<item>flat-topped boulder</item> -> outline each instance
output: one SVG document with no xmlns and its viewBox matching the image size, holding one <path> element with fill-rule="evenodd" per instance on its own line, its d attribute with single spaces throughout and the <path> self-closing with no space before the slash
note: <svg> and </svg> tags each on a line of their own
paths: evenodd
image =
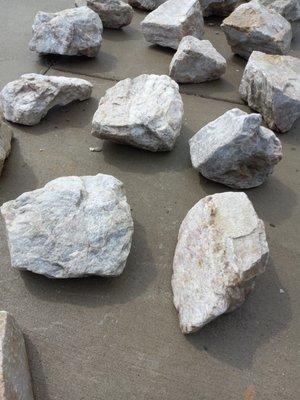
<svg viewBox="0 0 300 400">
<path fill-rule="evenodd" d="M 285 18 L 290 21 L 295 21 L 300 19 L 300 1 L 298 0 L 259 0 L 261 4 L 268 8 L 269 9 L 276 12 L 280 14 Z"/>
<path fill-rule="evenodd" d="M 228 16 L 235 8 L 239 2 L 239 0 L 199 0 L 201 5 L 202 11 L 204 17 L 215 16 Z"/>
<path fill-rule="evenodd" d="M 9 154 L 11 149 L 12 131 L 12 129 L 4 122 L 0 120 L 0 176 L 2 172 L 2 171 L 5 161 Z"/>
</svg>

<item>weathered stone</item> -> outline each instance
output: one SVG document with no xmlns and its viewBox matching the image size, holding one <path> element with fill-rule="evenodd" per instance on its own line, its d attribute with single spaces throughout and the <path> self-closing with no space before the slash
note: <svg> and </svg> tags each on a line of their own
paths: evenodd
<svg viewBox="0 0 300 400">
<path fill-rule="evenodd" d="M 242 98 L 253 109 L 259 112 L 263 117 L 268 126 L 273 130 L 280 132 L 286 132 L 291 129 L 294 123 L 300 116 L 300 59 L 289 56 L 270 55 L 259 52 L 253 52 L 246 66 L 240 86 L 239 91 Z"/>
<path fill-rule="evenodd" d="M 204 17 L 213 16 L 228 16 L 235 8 L 239 1 L 240 0 L 199 0 L 201 5 L 202 11 Z"/>
<path fill-rule="evenodd" d="M 243 4 L 236 8 L 223 22 L 221 26 L 225 32 L 228 43 L 231 47 L 233 52 L 247 59 L 255 49 L 256 50 L 271 54 L 285 54 L 289 52 L 292 36 L 292 31 L 290 23 L 287 20 L 277 13 L 269 10 L 260 4 L 257 0 L 254 0 L 248 3 Z"/>
<path fill-rule="evenodd" d="M 242 189 L 255 187 L 261 185 L 273 171 L 274 166 L 282 159 L 282 149 L 280 141 L 272 131 L 261 126 L 262 122 L 262 118 L 260 114 L 249 114 L 236 108 L 228 111 L 219 118 L 203 127 L 189 142 L 192 164 L 202 175 L 209 179 L 226 185 L 233 188 Z"/>
<path fill-rule="evenodd" d="M 5 123 L 0 120 L 0 175 L 1 175 L 4 164 L 5 161 L 9 154 L 11 149 L 12 129 Z"/>
<path fill-rule="evenodd" d="M 299 19 L 300 19 L 300 1 L 298 0 L 259 0 L 261 4 L 268 8 L 268 9 L 276 12 L 280 14 L 288 20 L 291 21 L 295 21 Z"/>
<path fill-rule="evenodd" d="M 78 8 L 68 9 L 56 13 L 38 12 L 35 18 L 33 29 L 33 36 L 29 44 L 30 50 L 35 51 L 40 54 L 55 54 L 73 56 L 79 56 L 83 55 L 89 57 L 95 57 L 101 47 L 103 26 L 99 16 L 88 7 L 80 7 Z"/>
<path fill-rule="evenodd" d="M 192 36 L 185 36 L 180 43 L 179 47 L 170 64 L 170 75 L 176 82 L 185 83 L 198 83 L 217 79 L 226 72 L 226 61 L 222 55 L 218 53 L 211 43 L 207 40 L 200 40 Z"/>
<path fill-rule="evenodd" d="M 8 120 L 17 123 L 27 125 L 35 125 L 44 117 L 51 108 L 57 105 L 63 106 L 75 100 L 83 101 L 90 98 L 92 90 L 92 83 L 82 79 L 42 75 L 40 74 L 25 74 L 18 79 L 7 84 L 0 93 L 0 105 L 3 109 L 4 117 Z"/>
<path fill-rule="evenodd" d="M 168 0 L 155 10 L 148 14 L 141 24 L 143 34 L 148 42 L 162 46 L 177 49 L 181 40 L 185 36 L 190 35 L 202 39 L 204 32 L 204 23 L 200 4 L 198 0 Z"/>
<path fill-rule="evenodd" d="M 180 133 L 183 116 L 183 104 L 177 83 L 165 75 L 160 76 L 156 75 L 142 75 L 132 79 L 126 79 L 118 83 L 107 91 L 104 97 L 100 100 L 99 107 L 94 116 L 92 126 L 92 134 L 102 139 L 108 139 L 118 143 L 127 144 L 147 150 L 154 151 L 170 151 L 174 147 L 176 139 Z"/>
<path fill-rule="evenodd" d="M 128 0 L 128 2 L 131 6 L 144 10 L 151 11 L 155 9 L 162 4 L 163 0 Z"/>
<path fill-rule="evenodd" d="M 21 331 L 13 317 L 5 311 L 0 311 L 0 392 L 0 400 L 34 400 L 26 349 L 24 339 Z"/>
<path fill-rule="evenodd" d="M 114 177 L 107 175 L 99 174 L 95 176 L 76 177 L 76 176 L 58 178 L 46 184 L 44 188 L 23 194 L 16 199 L 3 204 L 1 210 L 5 222 L 12 267 L 21 270 L 27 270 L 53 278 L 76 278 L 90 275 L 109 276 L 116 276 L 122 273 L 130 250 L 133 230 L 133 223 L 129 206 L 127 202 L 122 183 Z"/>
<path fill-rule="evenodd" d="M 254 288 L 254 277 L 264 271 L 268 256 L 268 249 L 263 222 L 258 218 L 252 205 L 246 194 L 241 192 L 237 193 L 227 192 L 208 196 L 199 201 L 188 213 L 181 225 L 173 265 L 172 287 L 174 296 L 174 304 L 179 313 L 181 331 L 186 334 L 199 330 L 205 325 L 222 314 L 233 310 L 242 305 L 246 297 Z"/>
</svg>

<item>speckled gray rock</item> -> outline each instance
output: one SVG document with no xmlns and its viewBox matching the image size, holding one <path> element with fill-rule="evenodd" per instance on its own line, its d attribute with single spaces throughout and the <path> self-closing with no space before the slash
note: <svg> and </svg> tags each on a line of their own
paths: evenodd
<svg viewBox="0 0 300 400">
<path fill-rule="evenodd" d="M 291 21 L 295 21 L 300 19 L 300 1 L 298 0 L 259 0 L 261 4 L 268 8 L 269 9 L 274 11 L 280 14 L 288 20 Z"/>
<path fill-rule="evenodd" d="M 27 125 L 35 125 L 44 117 L 51 108 L 57 105 L 63 106 L 75 100 L 83 101 L 91 97 L 92 89 L 92 83 L 82 79 L 42 75 L 40 74 L 25 74 L 18 79 L 7 84 L 0 93 L 0 105 L 7 120 L 17 123 Z"/>
<path fill-rule="evenodd" d="M 35 51 L 40 54 L 55 54 L 73 56 L 80 56 L 95 57 L 100 49 L 102 38 L 103 25 L 98 14 L 87 7 L 80 7 L 78 8 L 68 9 L 56 13 L 38 12 L 33 25 L 33 36 L 29 44 L 30 50 Z"/>
<path fill-rule="evenodd" d="M 162 46 L 177 49 L 181 40 L 185 36 L 190 35 L 202 39 L 204 32 L 204 23 L 200 4 L 198 0 L 168 0 L 155 10 L 148 14 L 141 24 L 143 34 L 148 42 Z"/>
<path fill-rule="evenodd" d="M 239 0 L 199 0 L 201 5 L 202 11 L 204 17 L 213 16 L 227 16 L 234 10 L 236 6 L 239 2 Z"/>
<path fill-rule="evenodd" d="M 240 86 L 239 91 L 242 98 L 253 109 L 259 112 L 263 117 L 268 126 L 273 130 L 280 132 L 286 132 L 291 129 L 296 120 L 300 117 L 300 59 L 289 56 L 270 55 L 259 52 L 253 52 L 246 66 Z"/>
<path fill-rule="evenodd" d="M 0 120 L 0 175 L 1 175 L 4 164 L 4 163 L 10 152 L 11 148 L 12 133 L 12 129 L 5 123 Z"/>
<path fill-rule="evenodd" d="M 254 289 L 254 277 L 264 271 L 268 256 L 268 246 L 263 222 L 258 218 L 252 205 L 245 193 L 238 193 L 228 192 L 208 196 L 199 201 L 188 213 L 181 225 L 173 265 L 172 287 L 174 296 L 174 304 L 179 313 L 181 331 L 186 334 L 199 330 L 205 325 L 222 314 L 233 311 L 243 303 L 246 297 Z"/>
<path fill-rule="evenodd" d="M 193 167 L 199 171 L 202 175 L 209 179 L 237 189 L 243 189 L 255 187 L 261 185 L 273 171 L 274 166 L 282 159 L 282 147 L 280 141 L 272 131 L 262 126 L 262 118 L 260 114 L 249 114 L 236 108 L 228 111 L 216 120 L 211 122 L 205 126 L 195 135 L 189 140 L 191 158 Z"/>
<path fill-rule="evenodd" d="M 176 82 L 183 83 L 198 83 L 212 80 L 220 78 L 226 71 L 226 60 L 213 46 L 208 40 L 200 40 L 192 36 L 185 36 L 180 43 L 179 47 L 170 64 L 170 75 Z"/>
<path fill-rule="evenodd" d="M 221 26 L 225 33 L 229 45 L 231 46 L 233 53 L 238 54 L 244 58 L 248 58 L 254 50 L 262 51 L 269 54 L 285 54 L 289 52 L 292 36 L 292 31 L 290 23 L 279 14 L 270 10 L 263 6 L 258 1 L 254 0 L 248 3 L 243 4 L 236 8 L 223 22 Z"/>
<path fill-rule="evenodd" d="M 92 126 L 92 134 L 97 137 L 110 140 L 119 143 L 130 145 L 151 151 L 170 151 L 174 147 L 176 139 L 180 133 L 183 116 L 183 104 L 177 83 L 165 75 L 160 76 L 156 75 L 142 75 L 132 79 L 126 79 L 121 81 L 107 91 L 104 97 L 100 100 L 99 107 L 94 116 Z"/>
<path fill-rule="evenodd" d="M 131 6 L 144 10 L 151 11 L 155 9 L 163 3 L 163 0 L 128 0 L 128 2 Z"/>
<path fill-rule="evenodd" d="M 0 311 L 0 400 L 34 400 L 26 349 L 23 335 L 15 320 L 11 315 L 4 311 Z"/>
<path fill-rule="evenodd" d="M 90 275 L 109 276 L 116 276 L 121 274 L 124 269 L 131 245 L 133 229 L 133 223 L 129 206 L 127 202 L 122 183 L 114 177 L 107 175 L 99 174 L 95 176 L 76 177 L 76 176 L 58 178 L 46 184 L 44 188 L 23 194 L 16 199 L 3 204 L 0 209 L 5 221 L 12 267 L 21 270 L 27 270 L 53 278 L 76 278 Z"/>
</svg>

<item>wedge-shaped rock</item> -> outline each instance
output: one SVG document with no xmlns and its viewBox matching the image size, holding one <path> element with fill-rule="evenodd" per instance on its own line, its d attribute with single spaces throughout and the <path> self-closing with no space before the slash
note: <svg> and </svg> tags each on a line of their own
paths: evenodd
<svg viewBox="0 0 300 400">
<path fill-rule="evenodd" d="M 0 377 L 0 396 L 1 400 L 34 400 L 26 349 L 23 334 L 12 316 L 4 311 L 0 311 Z"/>
<path fill-rule="evenodd" d="M 172 60 L 170 66 L 170 75 L 176 82 L 185 83 L 198 83 L 217 79 L 226 72 L 226 61 L 222 55 L 218 53 L 211 43 L 207 40 L 200 40 L 192 36 L 186 36 L 181 41 L 177 51 Z"/>
<path fill-rule="evenodd" d="M 228 16 L 235 8 L 239 1 L 240 0 L 199 0 L 201 5 L 202 11 L 204 17 L 213 16 Z"/>
<path fill-rule="evenodd" d="M 56 13 L 38 12 L 35 18 L 33 28 L 33 36 L 29 44 L 30 50 L 35 51 L 40 54 L 55 54 L 73 56 L 80 56 L 95 57 L 99 51 L 102 40 L 102 36 L 103 26 L 99 16 L 88 7 L 80 7 L 78 8 L 68 9 Z"/>
<path fill-rule="evenodd" d="M 5 123 L 0 120 L 0 176 L 4 165 L 4 163 L 9 154 L 11 149 L 12 129 Z"/>
<path fill-rule="evenodd" d="M 156 75 L 142 75 L 132 79 L 126 79 L 118 83 L 107 91 L 104 97 L 100 100 L 99 107 L 94 116 L 92 126 L 92 134 L 97 137 L 110 140 L 114 142 L 130 145 L 151 151 L 170 151 L 174 147 L 176 139 L 180 133 L 183 115 L 183 104 L 177 83 L 165 75 L 160 76 Z"/>
<path fill-rule="evenodd" d="M 268 9 L 276 12 L 280 14 L 288 20 L 291 21 L 295 21 L 300 19 L 300 1 L 298 0 L 259 0 L 261 4 L 268 8 Z"/>
<path fill-rule="evenodd" d="M 162 4 L 163 0 L 128 0 L 128 2 L 131 6 L 144 10 L 151 11 L 155 9 Z"/>
<path fill-rule="evenodd" d="M 259 52 L 253 52 L 246 66 L 239 89 L 241 97 L 246 101 L 251 108 L 259 112 L 263 117 L 268 126 L 273 130 L 280 132 L 286 132 L 291 129 L 294 123 L 300 116 L 300 59 L 289 56 L 270 55 Z"/>
<path fill-rule="evenodd" d="M 114 177 L 107 175 L 99 174 L 95 176 L 75 177 L 62 177 L 47 183 L 44 188 L 23 194 L 16 199 L 2 205 L 1 212 L 5 220 L 12 267 L 21 270 L 27 270 L 53 278 L 76 278 L 90 275 L 109 276 L 116 276 L 122 273 L 130 250 L 133 230 L 133 223 L 129 206 L 127 202 L 122 183 Z"/>
<path fill-rule="evenodd" d="M 264 271 L 268 256 L 268 249 L 263 222 L 258 218 L 252 205 L 245 193 L 238 193 L 228 192 L 208 196 L 199 201 L 188 213 L 181 225 L 173 265 L 172 287 L 174 296 L 174 304 L 179 313 L 181 331 L 186 334 L 199 330 L 205 325 L 222 314 L 233 310 L 240 306 L 254 287 L 254 277 Z"/>
<path fill-rule="evenodd" d="M 0 93 L 0 105 L 3 110 L 4 116 L 7 120 L 17 123 L 27 125 L 33 125 L 38 124 L 51 108 L 57 105 L 63 106 L 75 100 L 83 101 L 90 98 L 92 90 L 92 84 L 84 79 L 51 76 L 47 76 L 39 74 L 25 74 L 18 79 L 7 84 Z"/>
<path fill-rule="evenodd" d="M 292 31 L 290 23 L 287 20 L 277 13 L 269 10 L 260 4 L 257 0 L 254 0 L 248 3 L 243 4 L 236 8 L 223 22 L 221 26 L 225 32 L 228 43 L 231 47 L 233 52 L 247 59 L 254 50 L 262 51 L 269 54 L 285 54 L 289 52 L 292 36 Z"/>
<path fill-rule="evenodd" d="M 202 39 L 204 32 L 204 25 L 202 13 L 199 0 L 168 0 L 149 14 L 141 23 L 142 31 L 147 41 L 151 43 L 166 47 L 177 49 L 181 40 L 185 36 L 190 35 Z"/>
</svg>

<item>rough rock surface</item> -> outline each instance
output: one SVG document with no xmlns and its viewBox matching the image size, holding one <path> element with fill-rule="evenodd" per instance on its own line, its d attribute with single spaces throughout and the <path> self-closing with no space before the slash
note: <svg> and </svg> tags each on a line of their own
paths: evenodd
<svg viewBox="0 0 300 400">
<path fill-rule="evenodd" d="M 92 90 L 92 83 L 82 79 L 42 75 L 40 74 L 25 74 L 18 79 L 7 84 L 0 93 L 0 105 L 3 110 L 4 116 L 7 120 L 17 123 L 27 125 L 35 125 L 44 117 L 51 108 L 57 105 L 63 106 L 75 100 L 83 101 L 90 98 Z"/>
<path fill-rule="evenodd" d="M 277 13 L 269 10 L 257 1 L 255 0 L 248 3 L 243 4 L 236 8 L 223 22 L 221 26 L 225 32 L 227 40 L 234 53 L 246 58 L 248 58 L 254 50 L 262 51 L 271 54 L 285 54 L 289 52 L 292 36 L 292 31 L 290 23 L 287 20 Z"/>
<path fill-rule="evenodd" d="M 235 8 L 239 1 L 240 0 L 199 0 L 201 5 L 202 11 L 204 17 L 213 16 L 228 16 Z"/>
<path fill-rule="evenodd" d="M 0 382 L 0 396 L 1 400 L 34 400 L 27 356 L 25 344 L 22 332 L 11 315 L 4 311 L 0 311 Z"/>
<path fill-rule="evenodd" d="M 181 331 L 186 334 L 196 331 L 223 313 L 232 311 L 241 305 L 254 287 L 254 277 L 264 271 L 268 256 L 268 249 L 263 222 L 258 218 L 252 205 L 245 193 L 238 193 L 228 192 L 208 196 L 199 201 L 188 213 L 181 225 L 173 265 L 172 287 L 174 296 L 174 304 L 179 313 Z"/>
<path fill-rule="evenodd" d="M 198 83 L 217 79 L 226 72 L 226 61 L 222 55 L 218 53 L 211 43 L 207 40 L 200 40 L 192 36 L 185 36 L 180 43 L 179 47 L 170 64 L 170 75 L 176 82 L 185 83 Z"/>
<path fill-rule="evenodd" d="M 288 20 L 291 21 L 295 21 L 300 19 L 300 1 L 298 0 L 259 0 L 261 4 L 268 8 L 269 9 L 276 12 L 280 14 Z"/>
<path fill-rule="evenodd" d="M 97 137 L 110 140 L 118 143 L 127 144 L 147 150 L 154 151 L 170 151 L 174 146 L 177 137 L 180 133 L 183 115 L 183 104 L 177 83 L 165 75 L 160 76 L 156 75 L 142 75 L 132 79 L 126 79 L 118 83 L 107 91 L 104 97 L 100 100 L 99 107 L 94 116 L 92 126 L 92 134 Z"/>
<path fill-rule="evenodd" d="M 204 23 L 200 4 L 198 0 L 168 0 L 155 10 L 148 14 L 141 24 L 143 34 L 148 42 L 162 46 L 177 49 L 181 40 L 185 36 L 190 35 L 202 39 L 204 32 Z"/>
<path fill-rule="evenodd" d="M 203 127 L 189 142 L 192 163 L 194 168 L 201 172 L 202 175 L 209 179 L 226 185 L 230 187 L 240 189 L 256 187 L 263 183 L 272 172 L 274 167 L 282 158 L 282 147 L 280 141 L 272 131 L 262 126 L 262 118 L 260 114 L 249 114 L 236 108 L 228 111 L 219 118 Z"/>
<path fill-rule="evenodd" d="M 269 127 L 273 130 L 280 132 L 286 132 L 291 129 L 294 123 L 300 116 L 300 59 L 289 56 L 270 55 L 259 52 L 253 52 L 246 66 L 240 86 L 239 91 L 243 100 L 247 102 L 250 107 L 260 113 Z"/>
<path fill-rule="evenodd" d="M 159 6 L 160 6 L 163 1 L 164 0 L 128 0 L 128 3 L 132 6 L 140 9 L 145 10 L 151 11 L 155 9 Z"/>
<path fill-rule="evenodd" d="M 95 176 L 76 177 L 76 176 L 58 178 L 46 184 L 44 188 L 23 194 L 16 199 L 2 205 L 1 212 L 5 221 L 12 267 L 22 270 L 27 270 L 53 278 L 73 278 L 91 275 L 108 276 L 116 276 L 122 273 L 130 250 L 133 230 L 133 223 L 129 206 L 127 202 L 122 183 L 114 177 L 107 175 L 99 174 Z"/>
<path fill-rule="evenodd" d="M 30 50 L 35 51 L 40 54 L 55 54 L 73 56 L 82 56 L 95 57 L 101 47 L 103 26 L 99 16 L 88 7 L 81 7 L 77 8 L 69 9 L 55 13 L 37 12 L 33 26 L 33 36 L 29 44 Z"/>
<path fill-rule="evenodd" d="M 4 164 L 5 161 L 9 154 L 11 149 L 12 129 L 5 123 L 0 120 L 0 175 L 1 175 Z"/>
</svg>

